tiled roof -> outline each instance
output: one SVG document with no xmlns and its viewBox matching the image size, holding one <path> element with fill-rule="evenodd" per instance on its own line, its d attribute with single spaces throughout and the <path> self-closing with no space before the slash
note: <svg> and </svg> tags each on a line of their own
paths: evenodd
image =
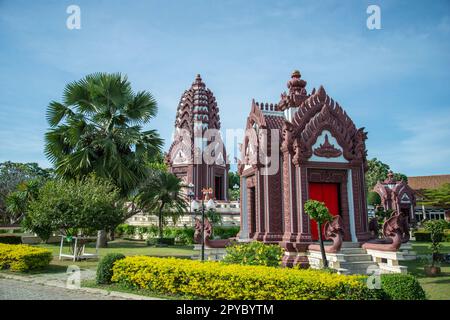
<svg viewBox="0 0 450 320">
<path fill-rule="evenodd" d="M 268 130 L 269 129 L 280 129 L 281 131 L 284 121 L 285 123 L 285 119 L 284 116 L 266 115 L 264 115 Z"/>
<path fill-rule="evenodd" d="M 450 174 L 445 174 L 447 175 L 440 175 L 422 176 L 408 177 L 408 183 L 411 188 L 415 190 L 431 189 L 435 189 L 440 187 L 444 184 L 446 183 L 450 183 Z"/>
</svg>

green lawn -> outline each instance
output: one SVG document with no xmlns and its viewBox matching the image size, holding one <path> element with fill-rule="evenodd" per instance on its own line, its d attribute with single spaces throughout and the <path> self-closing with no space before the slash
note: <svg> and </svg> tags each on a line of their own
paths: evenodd
<svg viewBox="0 0 450 320">
<path fill-rule="evenodd" d="M 427 294 L 428 299 L 439 300 L 450 300 L 450 264 L 441 263 L 441 275 L 434 277 L 429 277 L 424 274 L 424 265 L 428 263 L 419 259 L 414 261 L 405 261 L 401 264 L 408 267 L 408 272 L 416 276 Z M 413 249 L 420 255 L 431 254 L 429 249 L 430 243 L 422 242 L 412 242 Z M 450 253 L 450 242 L 442 243 L 442 253 Z"/>
<path fill-rule="evenodd" d="M 198 254 L 193 250 L 193 246 L 181 246 L 159 247 L 151 247 L 146 245 L 145 241 L 135 241 L 118 239 L 120 240 L 110 241 L 107 248 L 100 248 L 99 251 L 100 258 L 109 253 L 121 253 L 126 256 L 137 255 L 142 255 L 166 257 L 171 256 L 183 258 L 189 258 L 193 255 Z M 98 263 L 98 259 L 91 259 L 84 261 L 80 261 L 74 262 L 70 259 L 58 260 L 59 252 L 59 244 L 39 244 L 35 246 L 50 249 L 54 257 L 47 271 L 50 272 L 55 272 L 60 271 L 64 273 L 68 265 L 77 265 L 81 268 L 88 269 L 95 269 Z M 86 252 L 95 252 L 95 242 L 87 245 Z"/>
</svg>

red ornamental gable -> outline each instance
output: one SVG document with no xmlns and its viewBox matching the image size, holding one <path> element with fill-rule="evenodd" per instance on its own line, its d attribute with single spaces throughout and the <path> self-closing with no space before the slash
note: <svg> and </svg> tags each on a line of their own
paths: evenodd
<svg viewBox="0 0 450 320">
<path fill-rule="evenodd" d="M 338 103 L 336 102 L 326 94 L 325 89 L 321 86 L 317 92 L 313 91 L 310 97 L 300 106 L 293 119 L 294 130 L 292 139 L 297 140 L 298 149 L 294 152 L 296 161 L 305 161 L 313 155 L 312 146 L 323 130 L 329 130 L 343 149 L 343 156 L 349 161 L 358 161 L 365 162 L 366 153 L 365 142 L 367 135 L 363 128 L 357 129 L 352 121 Z"/>
</svg>

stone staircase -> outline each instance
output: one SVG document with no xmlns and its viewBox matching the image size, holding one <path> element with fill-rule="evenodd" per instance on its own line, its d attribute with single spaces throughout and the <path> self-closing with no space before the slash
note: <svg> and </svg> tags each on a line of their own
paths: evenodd
<svg viewBox="0 0 450 320">
<path fill-rule="evenodd" d="M 327 253 L 327 259 L 331 268 L 336 269 L 339 274 L 367 274 L 368 267 L 374 268 L 378 268 L 377 263 L 373 261 L 372 256 L 368 254 L 365 249 L 361 248 L 359 243 L 344 242 L 339 253 L 334 254 L 330 253 Z M 308 257 L 313 268 L 318 266 L 321 262 L 321 256 L 320 251 L 308 251 Z"/>
<path fill-rule="evenodd" d="M 340 263 L 341 270 L 337 271 L 344 274 L 367 274 L 368 267 L 376 268 L 378 267 L 377 263 L 373 261 L 372 256 L 368 254 L 365 249 L 361 248 L 359 243 L 346 243 L 344 242 L 340 252 L 344 257 L 344 262 Z"/>
</svg>

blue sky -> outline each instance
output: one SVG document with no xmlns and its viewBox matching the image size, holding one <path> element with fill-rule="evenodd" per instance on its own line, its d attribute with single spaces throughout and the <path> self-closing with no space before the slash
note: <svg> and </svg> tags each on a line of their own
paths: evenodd
<svg viewBox="0 0 450 320">
<path fill-rule="evenodd" d="M 60 100 L 65 84 L 97 71 L 126 73 L 135 90 L 150 90 L 159 103 L 159 113 L 149 126 L 159 130 L 168 147 L 172 133 L 176 107 L 182 92 L 190 86 L 197 73 L 201 74 L 208 87 L 214 92 L 221 111 L 222 128 L 244 128 L 252 99 L 277 103 L 293 68 L 300 70 L 309 90 L 322 84 L 330 96 L 340 103 L 359 127 L 365 127 L 369 134 L 367 144 L 369 157 L 376 157 L 389 164 L 393 170 L 409 175 L 450 174 L 450 1 L 264 1 L 260 0 L 120 1 L 24 1 L 0 0 L 0 161 L 37 162 L 43 166 L 50 166 L 43 153 L 44 135 L 47 129 L 45 110 L 51 100 Z M 368 4 L 380 5 L 382 30 L 369 30 L 366 26 Z M 81 30 L 66 29 L 67 8 L 71 3 L 81 7 Z"/>
</svg>

